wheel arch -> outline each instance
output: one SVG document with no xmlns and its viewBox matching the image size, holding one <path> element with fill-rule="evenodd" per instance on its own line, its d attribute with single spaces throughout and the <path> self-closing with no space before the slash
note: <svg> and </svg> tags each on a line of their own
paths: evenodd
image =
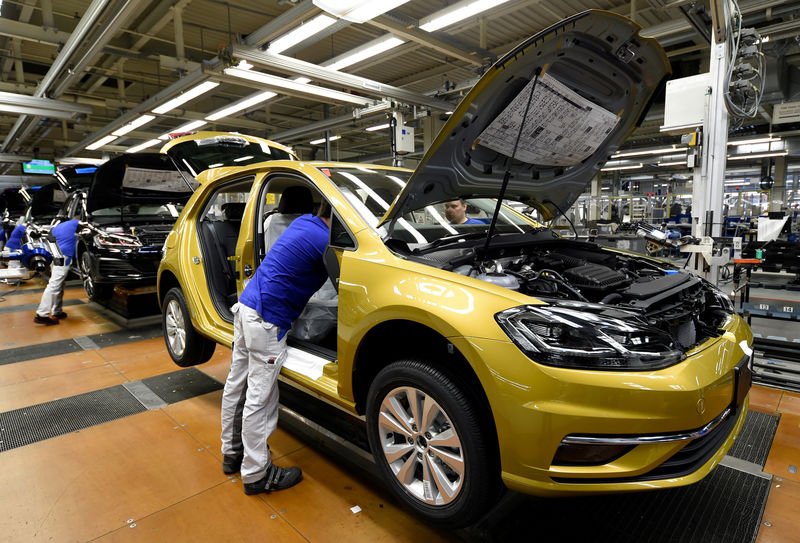
<svg viewBox="0 0 800 543">
<path fill-rule="evenodd" d="M 357 411 L 361 414 L 365 413 L 368 393 L 370 386 L 379 372 L 391 363 L 404 358 L 424 359 L 443 372 L 450 378 L 466 388 L 466 392 L 478 403 L 479 412 L 485 415 L 484 423 L 491 429 L 494 452 L 499 463 L 499 447 L 496 428 L 490 403 L 478 376 L 465 356 L 444 336 L 437 331 L 421 323 L 407 320 L 391 320 L 382 322 L 371 329 L 363 338 L 356 352 L 353 368 L 352 388 Z"/>
<path fill-rule="evenodd" d="M 178 287 L 176 288 L 181 288 L 180 283 L 175 275 L 170 271 L 164 271 L 158 276 L 157 289 L 159 307 L 163 308 L 163 302 L 164 298 L 171 288 Z"/>
</svg>

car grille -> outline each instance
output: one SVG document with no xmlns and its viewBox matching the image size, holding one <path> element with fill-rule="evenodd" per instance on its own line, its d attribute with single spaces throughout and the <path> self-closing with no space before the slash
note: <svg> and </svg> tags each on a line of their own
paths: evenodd
<svg viewBox="0 0 800 543">
<path fill-rule="evenodd" d="M 141 275 L 150 276 L 155 276 L 160 261 L 137 260 L 133 262 L 124 260 L 102 259 L 99 267 L 100 275 L 104 277 L 127 276 L 133 276 L 134 279 Z"/>
<path fill-rule="evenodd" d="M 554 481 L 562 483 L 606 483 L 639 482 L 682 477 L 690 474 L 701 468 L 722 445 L 733 429 L 737 421 L 739 412 L 735 411 L 706 435 L 690 441 L 670 458 L 654 469 L 644 474 L 632 477 L 608 478 L 574 478 L 552 477 Z"/>
<path fill-rule="evenodd" d="M 163 246 L 168 235 L 169 231 L 146 231 L 142 232 L 137 232 L 137 237 L 142 245 L 145 247 L 155 247 L 159 249 Z"/>
</svg>

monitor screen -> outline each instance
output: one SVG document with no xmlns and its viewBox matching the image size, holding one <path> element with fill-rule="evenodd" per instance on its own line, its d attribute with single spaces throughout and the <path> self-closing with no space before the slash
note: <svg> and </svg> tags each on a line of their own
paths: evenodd
<svg viewBox="0 0 800 543">
<path fill-rule="evenodd" d="M 55 168 L 54 164 L 47 160 L 34 160 L 22 164 L 24 174 L 36 174 L 51 175 L 55 173 Z"/>
</svg>

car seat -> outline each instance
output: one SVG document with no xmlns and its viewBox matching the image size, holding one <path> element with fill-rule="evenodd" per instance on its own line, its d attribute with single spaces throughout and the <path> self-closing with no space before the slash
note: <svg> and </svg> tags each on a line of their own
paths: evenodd
<svg viewBox="0 0 800 543">
<path fill-rule="evenodd" d="M 281 196 L 277 207 L 275 211 L 268 214 L 265 219 L 264 226 L 265 252 L 268 252 L 271 247 L 278 238 L 286 229 L 291 222 L 298 217 L 304 214 L 312 213 L 314 208 L 314 203 L 312 194 L 309 188 L 302 186 L 292 186 L 285 189 Z"/>
</svg>

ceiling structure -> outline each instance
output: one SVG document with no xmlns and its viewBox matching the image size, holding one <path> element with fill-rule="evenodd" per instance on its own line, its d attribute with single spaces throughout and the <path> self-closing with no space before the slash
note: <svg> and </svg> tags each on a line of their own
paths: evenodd
<svg viewBox="0 0 800 543">
<path fill-rule="evenodd" d="M 330 142 L 331 159 L 364 162 L 391 159 L 389 131 L 385 126 L 393 110 L 401 112 L 405 124 L 414 125 L 420 152 L 459 100 L 492 61 L 532 34 L 584 9 L 604 9 L 631 17 L 644 27 L 642 34 L 656 37 L 668 51 L 676 78 L 707 71 L 709 49 L 706 28 L 710 20 L 702 3 L 671 2 L 666 8 L 663 0 L 566 0 L 556 3 L 543 0 L 482 1 L 477 4 L 500 4 L 436 30 L 440 18 L 476 1 L 412 0 L 361 24 L 330 16 L 309 0 L 168 0 L 3 0 L 0 9 L 0 175 L 20 174 L 20 160 L 102 158 L 148 145 L 154 148 L 167 133 L 195 128 L 232 131 L 267 137 L 293 147 L 303 159 L 325 159 L 325 145 L 308 143 L 326 135 L 342 137 Z M 759 116 L 742 124 L 735 134 L 747 135 L 771 132 L 771 104 L 790 100 L 800 89 L 799 64 L 800 2 L 773 0 L 739 0 L 745 26 L 754 26 L 771 41 L 764 48 L 768 63 L 768 86 Z M 663 96 L 625 147 L 662 146 L 676 139 L 658 132 L 663 120 Z M 785 132 L 800 130 L 800 125 L 778 127 Z M 300 42 L 291 43 L 299 26 Z"/>
</svg>

